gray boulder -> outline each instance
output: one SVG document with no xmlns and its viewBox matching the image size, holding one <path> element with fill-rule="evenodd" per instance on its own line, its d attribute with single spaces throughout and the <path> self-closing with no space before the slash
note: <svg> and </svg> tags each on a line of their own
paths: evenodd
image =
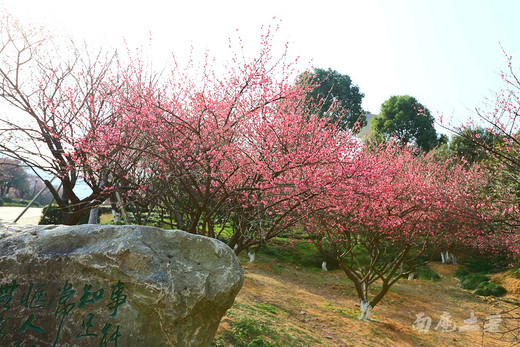
<svg viewBox="0 0 520 347">
<path fill-rule="evenodd" d="M 22 226 L 0 222 L 0 346 L 209 346 L 225 311 L 231 306 L 243 283 L 243 272 L 234 252 L 224 244 L 216 240 L 175 230 L 164 230 L 152 227 L 85 225 L 69 227 L 65 226 Z"/>
</svg>

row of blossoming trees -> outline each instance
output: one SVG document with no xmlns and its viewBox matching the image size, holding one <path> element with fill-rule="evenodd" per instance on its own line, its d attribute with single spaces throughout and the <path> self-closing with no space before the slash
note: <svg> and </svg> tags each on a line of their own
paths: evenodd
<svg viewBox="0 0 520 347">
<path fill-rule="evenodd" d="M 261 246 L 281 233 L 303 234 L 332 248 L 345 274 L 354 284 L 361 303 L 361 319 L 369 319 L 371 310 L 397 280 L 410 274 L 423 259 L 421 255 L 438 247 L 472 247 L 494 252 L 515 252 L 517 248 L 516 228 L 501 222 L 503 214 L 518 215 L 518 208 L 508 195 L 497 192 L 501 199 L 488 199 L 483 195 L 490 179 L 482 171 L 451 161 L 439 161 L 408 146 L 394 144 L 364 145 L 350 133 L 312 114 L 305 95 L 314 87 L 309 81 L 294 83 L 295 63 L 287 63 L 286 53 L 278 60 L 272 53 L 272 33 L 269 28 L 262 37 L 259 55 L 251 59 L 235 54 L 219 75 L 209 59 L 200 66 L 191 64 L 184 70 L 174 63 L 166 74 L 155 75 L 139 57 L 129 55 L 120 60 L 117 55 L 86 55 L 74 46 L 67 46 L 59 57 L 55 46 L 48 50 L 50 40 L 39 32 L 24 30 L 10 18 L 3 19 L 0 74 L 0 98 L 23 112 L 21 116 L 0 116 L 0 154 L 23 161 L 39 175 L 46 171 L 58 177 L 64 189 L 63 195 L 47 183 L 65 217 L 65 224 L 75 224 L 81 215 L 118 192 L 127 204 L 146 209 L 161 208 L 172 227 L 211 237 L 225 239 L 237 254 L 250 247 Z M 92 190 L 92 195 L 80 199 L 74 190 L 78 177 L 82 177 Z M 369 262 L 360 262 L 359 257 L 368 255 Z M 383 284 L 373 290 L 375 282 Z"/>
</svg>

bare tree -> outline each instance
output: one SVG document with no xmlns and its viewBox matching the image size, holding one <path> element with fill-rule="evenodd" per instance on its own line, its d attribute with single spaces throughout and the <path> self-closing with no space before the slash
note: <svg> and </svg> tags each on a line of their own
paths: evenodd
<svg viewBox="0 0 520 347">
<path fill-rule="evenodd" d="M 64 224 L 76 224 L 83 214 L 106 199 L 106 192 L 111 184 L 107 179 L 108 167 L 102 163 L 90 161 L 91 153 L 84 150 L 84 143 L 94 137 L 97 126 L 112 119 L 110 103 L 106 102 L 108 79 L 114 77 L 115 53 L 106 54 L 101 51 L 92 54 L 86 45 L 79 47 L 71 40 L 57 40 L 44 32 L 42 28 L 32 29 L 22 26 L 20 22 L 8 15 L 3 15 L 0 26 L 0 98 L 3 107 L 0 112 L 0 155 L 20 161 L 44 181 L 62 211 Z M 78 197 L 77 184 L 81 177 L 93 191 L 85 198 Z M 59 194 L 48 180 L 48 176 L 55 176 L 61 181 L 63 193 Z"/>
</svg>

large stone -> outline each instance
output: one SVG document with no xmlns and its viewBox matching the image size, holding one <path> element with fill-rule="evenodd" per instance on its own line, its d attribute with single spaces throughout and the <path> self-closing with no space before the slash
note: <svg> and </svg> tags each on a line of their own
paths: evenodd
<svg viewBox="0 0 520 347">
<path fill-rule="evenodd" d="M 216 240 L 183 232 L 136 226 L 107 226 L 87 225 L 70 227 L 62 226 L 22 226 L 0 222 L 0 346 L 209 346 L 224 313 L 232 304 L 243 282 L 243 271 L 231 248 Z"/>
</svg>

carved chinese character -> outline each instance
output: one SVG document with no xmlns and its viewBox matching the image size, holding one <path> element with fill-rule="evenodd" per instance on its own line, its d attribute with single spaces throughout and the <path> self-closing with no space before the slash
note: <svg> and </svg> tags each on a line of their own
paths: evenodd
<svg viewBox="0 0 520 347">
<path fill-rule="evenodd" d="M 31 314 L 29 318 L 25 321 L 19 329 L 18 331 L 21 333 L 23 333 L 28 329 L 36 331 L 42 334 L 46 334 L 45 333 L 44 329 L 33 324 L 34 314 Z"/>
<path fill-rule="evenodd" d="M 57 344 L 61 331 L 64 319 L 67 317 L 76 304 L 74 303 L 69 303 L 68 301 L 75 292 L 71 283 L 67 280 L 62 289 L 58 289 L 58 294 L 61 293 L 58 299 L 58 303 L 55 314 L 56 319 L 60 315 L 62 315 L 61 321 L 60 321 L 56 338 L 54 343 L 54 347 Z"/>
<path fill-rule="evenodd" d="M 5 332 L 3 331 L 5 327 L 6 319 L 2 316 L 0 316 L 0 342 L 6 337 Z"/>
<path fill-rule="evenodd" d="M 93 326 L 92 321 L 95 315 L 91 313 L 86 316 L 88 317 L 86 321 L 84 320 L 83 319 L 82 326 L 83 332 L 77 333 L 79 334 L 75 337 L 78 339 L 78 338 L 87 337 L 97 337 L 97 334 L 93 333 L 89 331 Z"/>
<path fill-rule="evenodd" d="M 31 283 L 27 292 L 24 292 L 20 301 L 20 305 L 24 306 L 26 308 L 31 309 L 35 309 L 44 307 L 47 302 L 47 294 L 44 289 L 45 284 L 41 284 L 35 287 L 34 287 L 33 283 Z M 35 289 L 34 291 L 33 293 L 33 289 Z"/>
<path fill-rule="evenodd" d="M 114 343 L 114 347 L 117 347 L 117 342 L 118 338 L 122 335 L 119 332 L 119 325 L 117 325 L 115 330 L 109 337 L 108 334 L 112 326 L 112 324 L 107 322 L 103 328 L 102 331 L 103 336 L 101 338 L 100 342 L 98 346 L 103 347 L 108 346 L 108 343 L 112 342 Z"/>
<path fill-rule="evenodd" d="M 491 315 L 486 317 L 487 322 L 484 325 L 484 331 L 487 332 L 491 332 L 495 333 L 499 331 L 499 326 L 502 321 L 501 315 L 497 314 L 495 315 Z"/>
<path fill-rule="evenodd" d="M 126 302 L 127 296 L 127 295 L 123 293 L 124 289 L 124 284 L 121 282 L 119 280 L 117 284 L 112 286 L 111 300 L 107 306 L 109 309 L 113 310 L 112 314 L 109 315 L 111 316 L 116 316 L 117 314 L 118 307 Z"/>
<path fill-rule="evenodd" d="M 79 306 L 77 307 L 81 308 L 87 304 L 88 303 L 93 303 L 103 298 L 104 291 L 102 288 L 94 292 L 91 292 L 92 286 L 93 285 L 85 284 L 84 288 L 83 289 L 83 294 L 80 300 Z"/>
<path fill-rule="evenodd" d="M 9 305 L 12 299 L 14 291 L 18 288 L 20 287 L 20 285 L 16 283 L 16 280 L 12 280 L 11 284 L 5 284 L 0 286 L 0 308 L 2 305 L 5 311 L 6 309 L 6 311 L 10 310 L 10 305 Z"/>
</svg>

